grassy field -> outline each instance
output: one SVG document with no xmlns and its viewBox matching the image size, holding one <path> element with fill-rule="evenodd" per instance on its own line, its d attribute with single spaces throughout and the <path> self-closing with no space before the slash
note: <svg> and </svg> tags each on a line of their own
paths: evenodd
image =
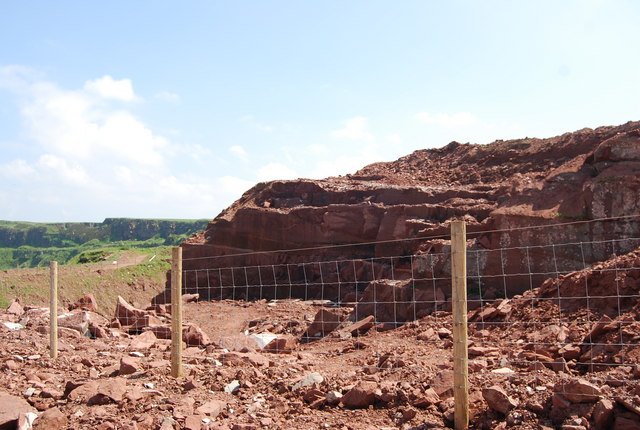
<svg viewBox="0 0 640 430">
<path fill-rule="evenodd" d="M 74 302 L 83 295 L 90 293 L 94 295 L 98 303 L 100 313 L 111 317 L 114 312 L 117 296 L 121 295 L 128 301 L 144 307 L 150 303 L 150 299 L 164 289 L 166 274 L 170 267 L 171 248 L 166 246 L 132 249 L 121 249 L 121 247 L 109 247 L 84 253 L 84 255 L 99 255 L 98 261 L 78 264 L 77 260 L 82 254 L 77 255 L 71 264 L 59 265 L 58 271 L 59 293 L 59 305 L 65 307 Z M 0 270 L 0 307 L 6 307 L 13 298 L 20 298 L 24 305 L 49 306 L 50 275 L 48 266 L 36 268 Z"/>
<path fill-rule="evenodd" d="M 50 261 L 56 260 L 61 264 L 82 264 L 103 261 L 113 252 L 135 249 L 154 249 L 158 247 L 177 245 L 195 233 L 206 228 L 207 220 L 134 219 L 122 218 L 109 218 L 100 223 L 36 223 L 16 221 L 0 221 L 0 270 L 41 267 L 48 266 Z"/>
</svg>

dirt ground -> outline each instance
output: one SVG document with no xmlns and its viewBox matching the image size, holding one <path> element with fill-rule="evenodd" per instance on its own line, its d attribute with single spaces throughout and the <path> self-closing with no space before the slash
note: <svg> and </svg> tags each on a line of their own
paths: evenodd
<svg viewBox="0 0 640 430">
<path fill-rule="evenodd" d="M 346 317 L 350 309 L 336 309 L 330 302 L 297 300 L 245 302 L 226 301 L 184 304 L 185 323 L 195 323 L 209 336 L 208 347 L 187 347 L 184 352 L 184 377 L 170 377 L 170 341 L 145 334 L 127 334 L 123 329 L 109 328 L 105 337 L 90 339 L 71 329 L 61 329 L 59 359 L 48 358 L 47 312 L 25 306 L 26 313 L 18 316 L 4 312 L 0 315 L 2 321 L 23 321 L 25 328 L 12 331 L 0 323 L 3 341 L 0 350 L 0 385 L 12 396 L 25 400 L 42 415 L 35 422 L 37 428 L 86 429 L 358 429 L 439 429 L 453 426 L 451 315 L 443 311 L 393 329 L 379 324 L 354 337 L 349 330 L 358 324 L 343 320 L 341 325 L 317 340 L 304 342 L 308 329 L 321 309 Z M 605 366 L 597 372 L 583 371 L 575 360 L 557 369 L 545 336 L 559 334 L 550 320 L 534 333 L 526 327 L 504 326 L 505 304 L 498 313 L 477 323 L 481 311 L 492 314 L 489 306 L 470 312 L 470 428 L 557 429 L 638 428 L 621 426 L 640 424 L 638 371 L 627 364 L 640 358 L 637 342 L 623 351 L 618 349 L 619 366 Z M 263 351 L 251 336 L 262 332 L 296 339 L 285 354 Z M 569 380 L 585 380 L 583 387 L 594 386 L 598 394 L 585 401 L 562 384 Z M 493 386 L 507 394 L 507 410 L 499 413 L 500 404 L 490 404 L 482 390 Z M 529 296 L 508 302 L 513 315 L 531 308 Z M 592 325 L 565 324 L 569 338 L 583 337 Z M 594 411 L 601 405 L 611 413 L 600 420 L 606 427 L 596 425 Z M 624 325 L 638 338 L 637 323 Z M 60 415 L 59 424 L 49 419 L 55 409 Z M 619 321 L 629 321 L 630 313 Z"/>
<path fill-rule="evenodd" d="M 118 297 L 114 315 L 100 315 L 97 303 L 87 296 L 71 311 L 59 309 L 59 357 L 49 358 L 49 309 L 13 301 L 0 315 L 0 429 L 159 429 L 163 430 L 244 429 L 452 429 L 454 416 L 452 315 L 440 310 L 420 319 L 399 324 L 380 322 L 371 314 L 353 318 L 355 303 L 336 304 L 325 300 L 194 301 L 196 296 L 185 296 L 183 327 L 183 377 L 171 377 L 170 306 L 157 304 L 140 310 Z M 470 429 L 559 430 L 640 429 L 640 249 L 580 271 L 547 280 L 541 286 L 511 298 L 488 301 L 468 312 L 469 401 Z M 377 312 L 397 303 L 379 302 Z M 375 283 L 378 292 L 384 293 L 385 283 Z M 589 286 L 588 305 L 582 290 Z"/>
</svg>

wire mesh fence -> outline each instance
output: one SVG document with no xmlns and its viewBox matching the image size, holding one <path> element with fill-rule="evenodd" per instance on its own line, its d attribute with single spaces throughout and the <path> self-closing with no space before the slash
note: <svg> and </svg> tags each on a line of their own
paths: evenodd
<svg viewBox="0 0 640 430">
<path fill-rule="evenodd" d="M 453 343 L 451 250 L 449 240 L 439 238 L 412 254 L 350 258 L 322 258 L 322 248 L 299 255 L 263 255 L 252 260 L 247 255 L 184 259 L 183 293 L 197 294 L 202 302 L 185 305 L 185 323 L 198 325 L 205 337 L 195 336 L 186 344 L 219 353 L 220 363 L 252 362 L 256 355 L 268 355 L 267 364 L 282 368 L 282 379 L 314 370 L 324 375 L 324 391 L 336 392 L 356 379 L 377 382 L 376 402 L 405 402 L 417 407 L 436 405 L 447 414 L 453 406 L 447 403 L 453 389 Z M 467 241 L 467 264 L 469 383 L 472 393 L 485 390 L 485 399 L 491 398 L 491 388 L 506 393 L 505 412 L 519 405 L 530 412 L 562 416 L 607 398 L 633 411 L 640 411 L 640 366 L 640 241 L 638 217 L 628 219 L 584 222 L 574 229 L 558 226 L 470 234 Z M 332 404 L 322 397 L 325 406 Z"/>
</svg>

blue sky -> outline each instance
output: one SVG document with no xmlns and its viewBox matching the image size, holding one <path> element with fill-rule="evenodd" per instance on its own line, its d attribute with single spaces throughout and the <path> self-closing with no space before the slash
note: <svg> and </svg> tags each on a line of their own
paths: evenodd
<svg viewBox="0 0 640 430">
<path fill-rule="evenodd" d="M 76 2 L 3 2 L 0 7 L 0 219 L 38 221 L 99 221 L 107 217 L 212 218 L 257 182 L 272 179 L 317 178 L 350 173 L 374 161 L 391 161 L 418 149 L 443 146 L 453 140 L 476 143 L 519 137 L 547 137 L 578 129 L 640 120 L 640 25 L 640 1 L 332 1 L 144 1 Z"/>
</svg>

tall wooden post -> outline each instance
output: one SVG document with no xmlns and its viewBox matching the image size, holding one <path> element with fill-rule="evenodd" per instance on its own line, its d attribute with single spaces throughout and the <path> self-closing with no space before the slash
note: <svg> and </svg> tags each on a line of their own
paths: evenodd
<svg viewBox="0 0 640 430">
<path fill-rule="evenodd" d="M 452 283 L 453 327 L 454 357 L 454 370 L 455 430 L 462 430 L 468 428 L 469 418 L 468 395 L 468 348 L 467 325 L 467 294 L 466 265 L 466 225 L 464 221 L 452 221 L 451 226 L 451 249 Z"/>
<path fill-rule="evenodd" d="M 182 248 L 178 247 L 174 247 L 172 251 L 171 289 L 171 307 L 172 319 L 171 342 L 171 376 L 175 377 L 179 377 L 183 375 L 182 362 Z"/>
<path fill-rule="evenodd" d="M 58 295 L 58 265 L 56 261 L 51 261 L 50 264 L 50 358 L 56 359 L 58 355 L 58 318 L 57 314 L 58 300 L 57 293 Z"/>
</svg>

